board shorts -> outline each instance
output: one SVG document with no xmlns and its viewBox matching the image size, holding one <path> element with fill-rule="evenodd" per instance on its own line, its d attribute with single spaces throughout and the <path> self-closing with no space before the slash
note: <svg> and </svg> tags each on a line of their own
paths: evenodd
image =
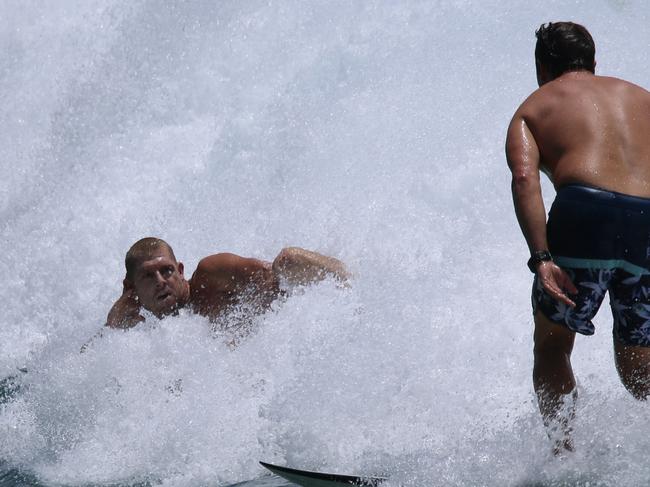
<svg viewBox="0 0 650 487">
<path fill-rule="evenodd" d="M 548 319 L 582 335 L 593 335 L 595 330 L 592 320 L 599 308 L 606 292 L 609 291 L 614 324 L 613 329 L 614 338 L 624 345 L 630 345 L 650 347 L 650 198 L 637 197 L 581 185 L 570 185 L 560 188 L 549 213 L 547 231 L 549 249 L 556 264 L 566 271 L 578 290 L 578 295 L 568 295 L 576 304 L 575 309 L 546 294 L 536 274 L 532 294 L 533 312 L 541 311 Z"/>
</svg>

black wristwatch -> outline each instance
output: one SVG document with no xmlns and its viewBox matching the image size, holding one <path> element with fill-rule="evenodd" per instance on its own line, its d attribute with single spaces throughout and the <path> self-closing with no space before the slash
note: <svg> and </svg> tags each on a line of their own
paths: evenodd
<svg viewBox="0 0 650 487">
<path fill-rule="evenodd" d="M 547 261 L 552 261 L 553 259 L 551 253 L 547 250 L 535 251 L 530 258 L 527 263 L 528 268 L 530 269 L 532 273 L 536 273 L 537 266 L 540 262 Z"/>
</svg>

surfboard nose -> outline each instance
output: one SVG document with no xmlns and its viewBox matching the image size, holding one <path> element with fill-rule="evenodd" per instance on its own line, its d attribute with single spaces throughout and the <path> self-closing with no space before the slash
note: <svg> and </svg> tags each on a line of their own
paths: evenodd
<svg viewBox="0 0 650 487">
<path fill-rule="evenodd" d="M 303 487 L 341 487 L 341 485 L 352 485 L 374 487 L 388 479 L 383 477 L 350 475 L 319 472 L 295 469 L 287 467 L 275 465 L 260 461 L 261 465 L 275 474 Z"/>
</svg>

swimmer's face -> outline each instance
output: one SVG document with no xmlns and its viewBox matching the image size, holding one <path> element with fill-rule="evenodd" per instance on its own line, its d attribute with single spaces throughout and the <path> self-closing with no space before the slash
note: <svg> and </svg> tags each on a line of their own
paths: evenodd
<svg viewBox="0 0 650 487">
<path fill-rule="evenodd" d="M 189 286 L 183 275 L 183 264 L 176 261 L 165 247 L 161 246 L 153 251 L 137 268 L 130 283 L 134 290 L 141 305 L 159 318 L 173 313 L 187 301 Z"/>
</svg>

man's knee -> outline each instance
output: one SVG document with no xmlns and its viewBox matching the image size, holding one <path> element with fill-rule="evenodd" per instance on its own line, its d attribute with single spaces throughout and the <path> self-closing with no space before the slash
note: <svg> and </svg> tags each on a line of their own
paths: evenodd
<svg viewBox="0 0 650 487">
<path fill-rule="evenodd" d="M 626 346 L 615 340 L 615 358 L 617 370 L 622 383 L 625 387 L 636 399 L 645 400 L 650 396 L 650 348 L 635 346 Z"/>
<path fill-rule="evenodd" d="M 534 353 L 536 358 L 541 356 L 556 355 L 569 356 L 571 355 L 575 339 L 575 333 L 562 325 L 549 320 L 541 311 L 536 311 L 535 316 L 534 347 Z"/>
<path fill-rule="evenodd" d="M 639 371 L 635 371 L 631 373 L 621 373 L 619 369 L 619 376 L 623 385 L 630 394 L 637 400 L 647 400 L 650 395 L 650 382 L 647 373 L 642 373 Z"/>
</svg>

